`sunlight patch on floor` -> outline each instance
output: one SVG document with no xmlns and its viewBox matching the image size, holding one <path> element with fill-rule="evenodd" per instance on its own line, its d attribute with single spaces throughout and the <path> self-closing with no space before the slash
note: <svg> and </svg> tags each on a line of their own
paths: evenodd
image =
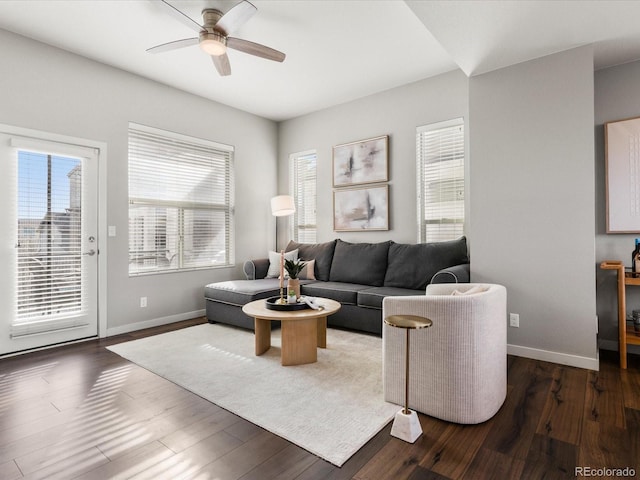
<svg viewBox="0 0 640 480">
<path fill-rule="evenodd" d="M 239 360 L 243 362 L 253 362 L 253 359 L 234 353 L 228 351 L 212 345 L 207 343 L 201 346 L 200 345 L 200 349 L 217 353 L 224 355 L 226 357 L 235 359 Z"/>
</svg>

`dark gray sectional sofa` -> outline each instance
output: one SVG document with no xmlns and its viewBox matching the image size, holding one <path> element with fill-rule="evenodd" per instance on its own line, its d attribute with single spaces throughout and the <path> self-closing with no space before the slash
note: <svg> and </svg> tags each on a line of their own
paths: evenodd
<svg viewBox="0 0 640 480">
<path fill-rule="evenodd" d="M 469 283 L 469 261 L 465 236 L 453 241 L 422 244 L 402 244 L 391 241 L 376 243 L 350 243 L 339 239 L 319 244 L 302 244 L 291 241 L 286 249 L 287 253 L 298 248 L 298 258 L 304 261 L 315 260 L 314 280 L 300 280 L 302 295 L 330 298 L 340 302 L 342 306 L 337 313 L 328 317 L 328 325 L 382 335 L 382 299 L 387 296 L 423 295 L 428 283 Z M 213 283 L 205 286 L 206 314 L 209 323 L 225 323 L 253 330 L 254 321 L 242 312 L 241 307 L 251 301 L 279 295 L 279 279 L 266 277 L 270 262 L 267 258 L 247 261 L 244 265 L 246 280 L 241 280 Z"/>
</svg>

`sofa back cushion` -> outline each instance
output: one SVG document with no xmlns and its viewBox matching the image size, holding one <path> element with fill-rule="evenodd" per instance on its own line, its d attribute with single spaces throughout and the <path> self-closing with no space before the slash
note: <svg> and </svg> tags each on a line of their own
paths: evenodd
<svg viewBox="0 0 640 480">
<path fill-rule="evenodd" d="M 333 240 L 329 242 L 317 244 L 307 244 L 290 241 L 286 248 L 286 252 L 298 249 L 298 258 L 304 261 L 315 260 L 315 265 L 314 272 L 316 280 L 329 281 L 330 272 L 336 241 Z"/>
<path fill-rule="evenodd" d="M 361 284 L 375 286 L 382 286 L 384 282 L 388 256 L 390 241 L 372 244 L 370 243 L 350 243 L 338 239 L 336 243 L 330 274 L 330 281 Z"/>
<path fill-rule="evenodd" d="M 462 236 L 458 240 L 420 244 L 409 244 L 391 243 L 388 254 L 388 266 L 384 280 L 384 286 L 406 288 L 417 290 L 424 290 L 431 279 L 439 270 L 456 265 L 468 263 L 469 261 L 467 250 L 466 237 Z"/>
</svg>

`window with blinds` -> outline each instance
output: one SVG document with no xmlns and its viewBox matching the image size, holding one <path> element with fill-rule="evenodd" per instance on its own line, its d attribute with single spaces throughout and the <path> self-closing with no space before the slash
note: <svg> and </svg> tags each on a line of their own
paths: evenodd
<svg viewBox="0 0 640 480">
<path fill-rule="evenodd" d="M 131 275 L 233 265 L 233 220 L 234 216 L 233 193 L 234 172 L 233 165 L 233 147 L 130 123 L 129 132 L 129 271 Z"/>
<path fill-rule="evenodd" d="M 316 220 L 316 184 L 317 156 L 315 151 L 308 151 L 290 155 L 290 189 L 295 200 L 296 208 L 291 224 L 292 231 L 291 236 L 293 240 L 302 243 L 316 243 L 316 233 L 317 229 Z"/>
<path fill-rule="evenodd" d="M 418 243 L 433 242 L 455 239 L 464 234 L 464 193 L 465 189 L 464 170 L 465 147 L 464 142 L 464 125 L 463 118 L 418 127 L 416 132 L 417 150 L 418 211 L 419 234 Z"/>
<path fill-rule="evenodd" d="M 18 150 L 18 191 L 17 260 L 17 312 L 13 335 L 19 334 L 20 326 L 28 324 L 31 332 L 34 321 L 47 322 L 50 329 L 50 320 L 55 317 L 64 317 L 82 312 L 82 287 L 81 202 L 82 164 L 80 159 L 23 150 Z"/>
</svg>

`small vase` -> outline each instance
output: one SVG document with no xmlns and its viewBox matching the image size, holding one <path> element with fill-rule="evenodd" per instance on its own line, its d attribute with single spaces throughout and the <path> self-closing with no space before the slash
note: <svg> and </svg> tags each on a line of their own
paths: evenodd
<svg viewBox="0 0 640 480">
<path fill-rule="evenodd" d="M 294 290 L 295 292 L 296 298 L 300 298 L 300 285 L 298 277 L 294 279 L 289 277 L 287 287 L 287 291 Z"/>
</svg>

